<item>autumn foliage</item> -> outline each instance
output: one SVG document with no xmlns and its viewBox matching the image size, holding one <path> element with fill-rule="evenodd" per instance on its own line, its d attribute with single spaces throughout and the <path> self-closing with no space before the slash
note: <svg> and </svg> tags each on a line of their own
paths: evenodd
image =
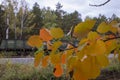
<svg viewBox="0 0 120 80">
<path fill-rule="evenodd" d="M 63 65 L 65 65 L 66 69 L 65 75 L 68 76 L 69 74 L 73 80 L 82 80 L 95 79 L 98 75 L 99 77 L 100 71 L 103 67 L 104 68 L 109 65 L 108 55 L 112 52 L 118 54 L 119 61 L 120 59 L 120 35 L 118 31 L 119 28 L 116 21 L 109 22 L 103 22 L 99 25 L 95 31 L 91 31 L 94 26 L 96 22 L 97 21 L 92 20 L 88 20 L 83 22 L 82 22 L 75 26 L 75 27 L 73 30 L 73 37 L 67 42 L 67 46 L 63 49 L 63 47 L 61 50 L 61 46 L 63 46 L 64 42 L 61 40 L 65 37 L 66 37 L 62 29 L 58 28 L 52 28 L 48 30 L 49 29 L 44 28 L 40 29 L 40 35 L 34 35 L 29 38 L 27 43 L 31 46 L 34 47 L 38 48 L 38 51 L 36 51 L 34 63 L 35 67 L 36 67 L 40 64 L 45 68 L 49 65 L 47 64 L 51 64 L 55 67 L 54 68 L 53 72 L 54 76 L 59 77 L 64 73 Z M 77 45 L 76 47 L 72 41 L 74 37 L 74 40 L 78 41 Z M 45 44 L 43 43 L 46 43 L 47 48 L 45 50 L 44 48 Z M 73 74 L 71 76 L 69 72 L 73 72 Z M 110 33 L 112 34 L 107 34 Z M 47 52 L 47 56 L 46 54 Z"/>
</svg>

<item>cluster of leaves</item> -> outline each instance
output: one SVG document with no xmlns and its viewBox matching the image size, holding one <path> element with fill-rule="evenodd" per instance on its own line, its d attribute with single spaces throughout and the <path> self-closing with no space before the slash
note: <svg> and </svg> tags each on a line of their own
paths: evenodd
<svg viewBox="0 0 120 80">
<path fill-rule="evenodd" d="M 64 36 L 65 38 L 63 30 L 59 28 L 52 28 L 49 30 L 45 28 L 40 29 L 40 35 L 35 35 L 31 36 L 28 40 L 28 43 L 30 46 L 38 48 L 37 52 L 36 50 L 34 65 L 37 67 L 40 63 L 45 69 L 48 65 L 49 64 L 53 64 L 54 68 L 53 73 L 56 77 L 60 77 L 63 73 L 64 72 L 62 64 L 63 65 L 65 65 L 66 69 L 66 76 L 69 76 L 69 74 L 71 78 L 75 80 L 82 80 L 95 79 L 100 74 L 100 70 L 105 67 L 109 64 L 108 56 L 113 50 L 116 55 L 118 52 L 119 57 L 118 57 L 120 60 L 120 42 L 119 38 L 120 38 L 119 34 L 118 30 L 119 31 L 118 23 L 115 21 L 109 22 L 103 22 L 97 27 L 96 31 L 92 31 L 92 29 L 94 26 L 96 22 L 97 21 L 91 20 L 86 20 L 86 21 L 79 23 L 73 30 L 73 34 L 74 38 L 78 41 L 78 45 L 76 47 L 74 44 L 70 39 L 67 43 L 67 46 L 63 48 L 60 47 L 66 43 L 61 40 Z M 46 44 L 46 49 L 45 47 Z M 70 41 L 72 42 L 69 42 Z"/>
</svg>

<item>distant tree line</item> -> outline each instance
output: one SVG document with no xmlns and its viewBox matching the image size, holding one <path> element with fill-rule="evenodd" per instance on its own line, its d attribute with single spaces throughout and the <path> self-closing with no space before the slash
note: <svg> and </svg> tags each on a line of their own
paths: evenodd
<svg viewBox="0 0 120 80">
<path fill-rule="evenodd" d="M 53 10 L 49 7 L 47 7 L 41 8 L 39 4 L 37 2 L 33 5 L 32 9 L 29 9 L 29 7 L 25 0 L 22 0 L 18 2 L 17 0 L 4 0 L 0 6 L 0 42 L 3 39 L 27 39 L 30 35 L 34 34 L 38 34 L 39 33 L 39 29 L 43 27 L 51 28 L 52 27 L 60 27 L 65 31 L 63 32 L 68 33 L 70 29 L 79 23 L 83 21 L 81 17 L 81 14 L 77 11 L 71 12 L 73 13 L 68 13 L 62 9 L 63 5 L 58 2 L 56 5 L 56 9 L 54 10 Z M 120 22 L 120 18 L 113 14 L 111 18 L 107 18 L 106 16 L 100 14 L 99 17 L 96 17 L 92 18 L 88 16 L 87 15 L 86 19 L 92 19 L 97 20 L 96 24 L 93 30 L 95 30 L 98 24 L 99 25 L 102 21 L 106 21 L 117 20 L 119 22 Z"/>
</svg>

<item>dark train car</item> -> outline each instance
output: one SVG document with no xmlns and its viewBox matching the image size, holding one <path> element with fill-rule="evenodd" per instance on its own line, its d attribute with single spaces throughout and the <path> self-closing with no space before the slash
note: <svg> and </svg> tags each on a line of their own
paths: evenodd
<svg viewBox="0 0 120 80">
<path fill-rule="evenodd" d="M 25 53 L 23 52 L 28 53 L 34 50 L 32 47 L 28 46 L 26 41 L 28 40 L 2 40 L 2 43 L 0 45 L 0 51 L 4 51 L 9 52 L 11 51 L 19 53 Z"/>
<path fill-rule="evenodd" d="M 32 52 L 33 53 L 38 49 L 29 46 L 27 43 L 27 40 L 2 40 L 2 43 L 0 45 L 0 51 L 3 51 L 10 52 L 10 51 L 18 53 L 16 54 L 18 55 L 27 55 L 31 53 Z M 62 44 L 59 49 L 60 51 L 64 51 L 66 48 L 68 44 L 68 41 L 64 40 L 60 40 L 63 42 L 63 46 Z M 74 47 L 77 47 L 78 45 L 78 41 L 73 41 L 75 42 L 71 43 Z M 44 47 L 45 52 L 47 49 L 47 45 L 45 42 Z M 52 50 L 47 50 L 50 51 Z M 52 41 L 51 42 L 52 44 Z M 47 55 L 47 52 L 46 53 Z"/>
</svg>

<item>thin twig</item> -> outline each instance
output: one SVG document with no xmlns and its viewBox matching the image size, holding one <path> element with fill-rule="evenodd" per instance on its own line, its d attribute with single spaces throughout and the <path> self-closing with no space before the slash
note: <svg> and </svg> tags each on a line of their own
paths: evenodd
<svg viewBox="0 0 120 80">
<path fill-rule="evenodd" d="M 73 49 L 78 48 L 78 46 L 74 46 L 71 48 L 64 49 L 64 50 L 59 48 L 60 51 L 64 51 Z M 109 38 L 105 40 L 102 40 L 105 42 L 111 40 L 120 38 L 120 36 L 116 36 L 118 37 Z"/>
<path fill-rule="evenodd" d="M 60 51 L 72 50 L 72 49 L 79 48 L 77 47 L 73 47 L 71 48 L 61 49 L 59 48 Z"/>
<path fill-rule="evenodd" d="M 105 40 L 102 40 L 105 42 L 111 40 L 120 38 L 120 36 L 117 37 L 109 38 Z"/>
<path fill-rule="evenodd" d="M 90 4 L 88 5 L 91 6 L 99 7 L 104 5 L 111 1 L 112 0 L 107 0 L 107 1 L 101 4 L 96 5 Z"/>
<path fill-rule="evenodd" d="M 68 50 L 71 50 L 79 47 L 78 46 L 74 46 L 74 44 L 73 43 L 71 43 L 68 41 L 68 44 L 71 44 L 73 46 L 72 48 L 64 48 L 63 50 L 62 48 L 58 48 L 58 49 L 60 52 L 63 52 Z M 113 40 L 113 39 L 117 39 L 120 38 L 120 36 L 114 37 L 113 38 L 108 38 L 109 39 L 103 40 L 105 43 L 106 41 Z M 52 50 L 48 50 L 46 49 L 44 51 L 47 52 Z M 101 39 L 102 40 L 102 39 Z M 66 41 L 67 42 L 67 41 Z"/>
</svg>

